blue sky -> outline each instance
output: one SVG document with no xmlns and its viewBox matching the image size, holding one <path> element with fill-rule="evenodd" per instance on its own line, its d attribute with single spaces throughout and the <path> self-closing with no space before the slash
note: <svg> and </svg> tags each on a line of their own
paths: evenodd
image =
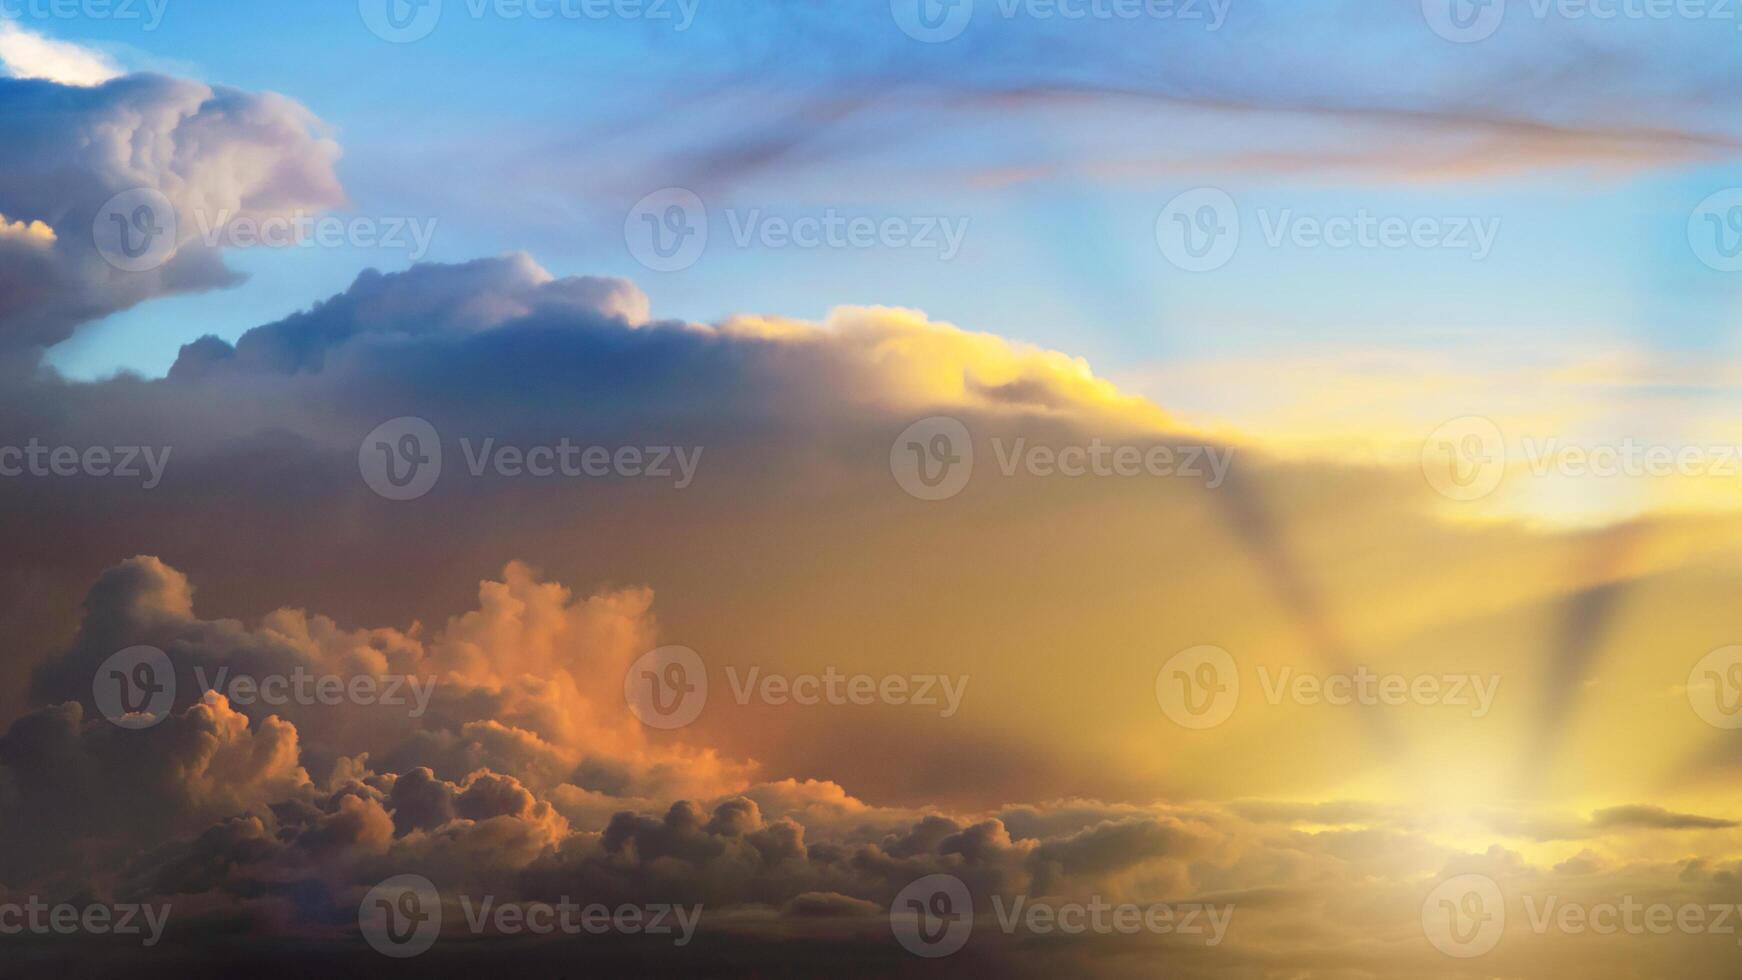
<svg viewBox="0 0 1742 980">
<path fill-rule="evenodd" d="M 688 31 L 645 20 L 473 16 L 456 0 L 425 39 L 390 45 L 368 31 L 356 3 L 257 5 L 171 0 L 156 31 L 133 21 L 23 17 L 29 30 L 107 50 L 121 65 L 291 96 L 329 125 L 345 151 L 339 169 L 354 215 L 435 221 L 429 260 L 454 261 L 524 249 L 552 272 L 625 275 L 649 291 L 656 315 L 712 320 L 740 311 L 817 318 L 837 304 L 914 305 L 939 318 L 1083 355 L 1112 376 L 1171 360 L 1278 352 L 1625 343 L 1672 350 L 1727 351 L 1740 277 L 1702 266 L 1688 245 L 1689 211 L 1714 191 L 1741 181 L 1733 161 L 1736 108 L 1722 93 L 1742 57 L 1733 22 L 1535 19 L 1521 3 L 1495 36 L 1471 45 L 1436 38 L 1415 2 L 1358 11 L 1347 4 L 1232 4 L 1219 31 L 1175 20 L 1136 23 L 999 18 L 990 0 L 962 36 L 938 45 L 907 39 L 882 2 L 830 10 L 799 3 L 702 2 Z M 156 300 L 87 328 L 50 356 L 70 376 L 164 371 L 180 345 L 209 332 L 228 338 L 344 289 L 362 267 L 405 268 L 407 249 L 231 250 L 229 262 L 250 280 L 234 290 Z M 947 262 L 922 249 L 736 247 L 725 214 L 821 215 L 832 207 L 848 214 L 966 221 L 961 251 Z M 1494 222 L 1494 247 L 1481 258 L 1454 249 L 1270 247 L 1263 230 L 1288 216 L 1316 219 L 1360 214 Z M 682 272 L 650 272 L 625 247 L 622 218 L 642 192 L 694 184 L 715 224 L 708 253 Z M 1155 243 L 1155 218 L 1175 194 L 1203 186 L 1226 189 L 1240 205 L 1241 249 L 1220 269 L 1192 273 L 1172 266 Z M 1422 141 L 1464 147 L 1481 165 L 1463 173 L 1419 172 L 1409 150 Z M 1142 85 L 1115 84 L 1081 59 L 1048 63 L 1048 46 L 1138 67 Z M 273 55 L 234 40 L 272 36 Z"/>
</svg>

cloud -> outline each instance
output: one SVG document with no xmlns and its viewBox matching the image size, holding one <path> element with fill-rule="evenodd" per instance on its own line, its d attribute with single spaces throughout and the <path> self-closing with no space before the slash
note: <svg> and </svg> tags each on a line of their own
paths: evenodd
<svg viewBox="0 0 1742 980">
<path fill-rule="evenodd" d="M 47 79 L 0 78 L 0 254 L 0 352 L 46 347 L 66 338 L 77 326 L 158 296 L 226 287 L 238 281 L 204 233 L 241 217 L 257 218 L 336 206 L 345 200 L 333 169 L 339 151 L 310 111 L 278 95 L 254 94 L 151 74 L 92 78 L 81 87 Z M 105 250 L 107 221 L 126 209 L 130 218 L 146 207 L 153 236 L 170 231 L 137 268 Z M 16 28 L 6 28 L 0 45 L 36 42 Z"/>
<path fill-rule="evenodd" d="M 96 86 L 120 76 L 123 72 L 108 56 L 72 43 L 52 39 L 28 31 L 9 20 L 0 20 L 0 67 L 6 75 L 21 79 L 39 79 L 70 86 Z"/>
<path fill-rule="evenodd" d="M 0 884 L 58 894 L 174 896 L 188 937 L 227 933 L 270 946 L 346 942 L 366 889 L 392 874 L 424 873 L 450 895 L 707 903 L 723 957 L 793 941 L 891 955 L 884 907 L 917 876 L 957 874 L 979 902 L 1016 894 L 1145 902 L 1234 901 L 1237 939 L 1215 951 L 1149 936 L 1078 946 L 1044 939 L 1013 953 L 997 932 L 960 964 L 968 975 L 1048 967 L 1069 974 L 1167 958 L 1181 976 L 1314 970 L 1339 980 L 1381 962 L 1407 976 L 1441 961 L 1418 942 L 1424 882 L 1470 868 L 1527 891 L 1568 876 L 1588 899 L 1646 884 L 1691 900 L 1722 892 L 1734 828 L 1671 836 L 1641 822 L 1727 811 L 1692 783 L 1660 795 L 1661 746 L 1636 747 L 1613 709 L 1691 749 L 1712 743 L 1685 705 L 1585 700 L 1543 782 L 1613 802 L 1664 799 L 1669 816 L 1611 815 L 1601 833 L 1542 804 L 1491 815 L 1464 812 L 1513 788 L 1517 745 L 1529 742 L 1533 666 L 1572 594 L 1608 574 L 1636 580 L 1696 636 L 1719 633 L 1733 579 L 1708 569 L 1735 530 L 1717 522 L 1682 527 L 1626 568 L 1593 568 L 1585 538 L 1503 525 L 1463 534 L 1439 521 L 1419 473 L 1238 451 L 1228 494 L 1185 480 L 1069 481 L 1001 471 L 1009 446 L 1119 441 L 1176 447 L 1207 441 L 1162 408 L 1113 386 L 1078 359 L 886 307 L 844 307 L 817 323 L 745 314 L 706 324 L 658 319 L 637 287 L 616 279 L 555 276 L 518 254 L 391 275 L 368 273 L 330 300 L 239 337 L 189 344 L 167 378 L 74 383 L 31 372 L 0 386 L 0 445 L 173 447 L 163 482 L 151 491 L 99 478 L 0 480 L 0 616 L 14 637 L 0 710 Z M 1261 683 L 1222 729 L 1186 734 L 1162 717 L 1153 685 L 1168 652 L 1213 640 L 1247 666 L 1325 672 L 1346 661 L 1405 673 L 1500 672 L 1503 700 L 1480 724 L 1436 709 L 1394 713 L 1376 749 L 1369 714 L 1261 702 Z M 698 446 L 707 451 L 693 488 L 473 473 L 466 458 L 485 442 L 522 449 L 567 438 L 576 444 Z M 962 712 L 947 719 L 909 704 L 816 707 L 738 701 L 732 676 L 832 669 L 840 673 L 967 676 Z M 891 444 L 915 418 L 957 416 L 977 440 L 976 474 L 958 499 L 925 503 L 902 492 L 890 469 Z M 714 689 L 690 727 L 657 732 L 634 718 L 622 694 L 627 666 L 648 649 L 676 642 L 699 651 Z M 143 642 L 166 652 L 180 695 L 170 719 L 142 731 L 120 731 L 96 714 L 92 675 L 113 652 Z M 434 688 L 426 705 L 270 703 L 199 690 L 219 675 L 406 676 Z M 438 484 L 416 501 L 383 500 L 358 473 L 365 434 L 405 414 L 429 420 L 448 456 Z M 1680 637 L 1631 635 L 1625 614 L 1585 644 L 1646 691 Z M 1524 936 L 1495 972 L 1540 975 L 1542 963 L 1609 969 Z M 1721 953 L 1695 949 L 1683 964 L 1694 973 Z M 1161 601 L 1186 615 L 1132 615 Z M 470 955 L 461 941 L 431 959 Z"/>
<path fill-rule="evenodd" d="M 1671 812 L 1660 807 L 1647 805 L 1637 805 L 1608 808 L 1593 814 L 1592 826 L 1599 829 L 1632 828 L 1678 830 L 1701 829 L 1705 830 L 1734 828 L 1742 825 L 1734 821 L 1689 814 Z"/>
</svg>

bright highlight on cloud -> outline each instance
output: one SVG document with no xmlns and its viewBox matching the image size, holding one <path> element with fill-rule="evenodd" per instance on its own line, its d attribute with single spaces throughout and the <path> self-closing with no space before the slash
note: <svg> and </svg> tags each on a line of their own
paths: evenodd
<svg viewBox="0 0 1742 980">
<path fill-rule="evenodd" d="M 0 20 L 0 67 L 6 75 L 20 79 L 39 79 L 66 85 L 87 87 L 99 85 L 122 75 L 122 70 L 106 55 L 69 42 L 56 40 L 29 31 L 8 20 Z"/>
</svg>

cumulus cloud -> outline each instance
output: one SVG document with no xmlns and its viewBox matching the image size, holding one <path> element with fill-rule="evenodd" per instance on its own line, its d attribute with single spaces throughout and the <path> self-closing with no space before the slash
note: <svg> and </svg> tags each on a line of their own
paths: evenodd
<svg viewBox="0 0 1742 980">
<path fill-rule="evenodd" d="M 310 111 L 278 95 L 256 94 L 161 76 L 85 72 L 53 67 L 72 57 L 44 60 L 42 52 L 66 54 L 62 48 L 8 25 L 0 25 L 0 49 L 17 76 L 0 81 L 0 235 L 0 351 L 51 346 L 81 324 L 157 296 L 224 287 L 238 281 L 204 233 L 231 221 L 333 207 L 344 200 L 333 167 L 339 151 Z M 99 244 L 109 218 L 131 219 L 141 206 L 152 209 L 141 225 L 164 235 L 144 268 L 112 261 Z"/>
<path fill-rule="evenodd" d="M 1444 758 L 1510 761 L 1507 737 L 1533 728 L 1517 714 L 1396 724 L 1382 744 L 1332 728 L 1370 734 L 1366 718 L 1254 704 L 1194 743 L 1160 716 L 1152 685 L 1166 653 L 1214 639 L 1251 664 L 1368 662 L 1416 671 L 1505 670 L 1508 695 L 1531 684 L 1516 668 L 1570 591 L 1603 581 L 1565 536 L 1506 526 L 1452 540 L 1415 474 L 1243 456 L 1220 495 L 1188 480 L 1076 482 L 1002 475 L 991 440 L 1055 446 L 1102 440 L 1173 446 L 1211 441 L 1100 378 L 1081 360 L 886 307 L 840 308 L 818 323 L 744 314 L 709 324 L 656 319 L 639 289 L 621 280 L 555 277 L 521 254 L 389 275 L 368 272 L 337 297 L 237 338 L 189 344 L 167 378 L 74 383 L 30 373 L 0 386 L 0 444 L 153 445 L 175 450 L 156 490 L 93 479 L 0 481 L 0 613 L 22 654 L 8 660 L 0 754 L 0 883 L 57 894 L 173 896 L 189 930 L 286 942 L 350 936 L 363 893 L 391 874 L 424 873 L 452 897 L 706 902 L 725 957 L 793 938 L 893 956 L 883 908 L 917 876 L 955 874 L 979 901 L 1016 894 L 1159 902 L 1230 901 L 1240 910 L 1228 946 L 1213 951 L 1151 936 L 1097 943 L 1101 973 L 1164 956 L 1182 977 L 1286 970 L 1342 979 L 1385 961 L 1406 972 L 1442 961 L 1420 943 L 1419 903 L 1435 878 L 1472 869 L 1524 890 L 1573 887 L 1593 898 L 1643 882 L 1679 897 L 1716 895 L 1736 872 L 1724 810 L 1691 801 L 1656 815 L 1634 806 L 1663 775 L 1599 714 L 1545 778 L 1609 794 L 1605 828 L 1525 805 L 1499 816 L 1464 812 L 1496 791 L 1478 763 L 1449 791 Z M 528 447 L 566 438 L 580 445 L 698 445 L 707 451 L 694 488 L 472 475 L 459 441 Z M 950 671 L 972 681 L 957 717 L 890 705 L 812 710 L 737 701 L 726 670 L 792 673 L 825 668 L 882 675 Z M 623 701 L 623 672 L 643 651 L 672 642 L 698 649 L 716 689 L 694 725 L 672 732 L 647 729 Z M 917 417 L 961 418 L 982 456 L 964 494 L 940 505 L 912 499 L 893 480 L 889 447 Z M 179 699 L 159 726 L 124 732 L 98 716 L 91 679 L 107 656 L 138 643 L 162 648 L 175 670 Z M 429 419 L 449 456 L 437 486 L 417 501 L 382 500 L 358 474 L 364 435 L 404 414 Z M 306 673 L 433 682 L 427 706 L 273 703 L 199 690 L 223 671 L 230 677 Z M 1702 524 L 1625 571 L 1686 599 L 1685 622 L 1716 631 L 1725 578 L 1687 579 L 1679 563 L 1720 547 L 1724 529 Z M 1047 941 L 1009 957 L 994 937 L 958 964 L 965 975 L 1082 969 L 1080 949 Z M 1629 704 L 1702 751 L 1713 741 L 1684 707 Z M 1660 670 L 1662 638 L 1609 651 L 1630 670 Z M 1526 936 L 1496 971 L 1532 974 L 1543 949 Z M 1398 789 L 1383 805 L 1348 798 L 1352 775 Z M 1351 557 L 1343 545 L 1380 529 L 1396 547 Z M 1448 588 L 1467 598 L 1452 613 L 1408 598 Z M 1190 615 L 1132 616 L 1162 601 Z M 1690 972 L 1718 953 L 1687 952 Z"/>
</svg>

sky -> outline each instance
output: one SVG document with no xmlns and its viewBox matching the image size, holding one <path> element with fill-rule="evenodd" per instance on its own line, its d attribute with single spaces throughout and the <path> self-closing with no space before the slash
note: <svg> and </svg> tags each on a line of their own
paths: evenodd
<svg viewBox="0 0 1742 980">
<path fill-rule="evenodd" d="M 629 0 L 0 3 L 0 539 L 0 841 L 0 942 L 39 970 L 182 975 L 274 961 L 285 971 L 551 969 L 766 974 L 1378 978 L 1730 976 L 1742 927 L 1742 745 L 1742 565 L 1742 360 L 1742 122 L 1735 99 L 1742 11 L 1714 3 L 1167 0 Z M 701 909 L 694 937 L 470 925 L 476 903 L 539 909 L 567 900 Z M 6 927 L 29 902 L 168 910 L 160 943 Z M 1207 928 L 1057 928 L 1099 906 L 1202 911 Z"/>
</svg>

